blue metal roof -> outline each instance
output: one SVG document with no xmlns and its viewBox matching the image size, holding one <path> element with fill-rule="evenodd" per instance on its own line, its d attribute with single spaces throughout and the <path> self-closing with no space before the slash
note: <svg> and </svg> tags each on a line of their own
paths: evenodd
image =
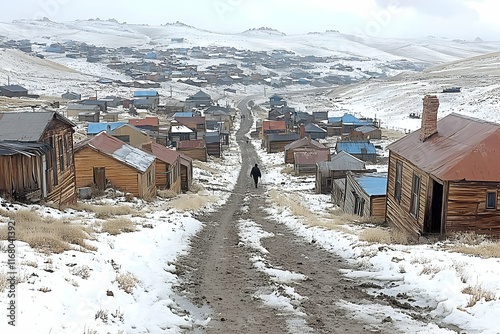
<svg viewBox="0 0 500 334">
<path fill-rule="evenodd" d="M 156 91 L 137 91 L 135 92 L 134 93 L 134 97 L 154 97 L 158 96 L 158 92 Z"/>
<path fill-rule="evenodd" d="M 337 152 L 341 152 L 342 151 L 346 152 L 350 154 L 362 154 L 362 148 L 366 149 L 365 155 L 366 154 L 376 154 L 376 152 L 375 148 L 373 144 L 368 142 L 347 141 L 345 142 L 338 142 L 336 148 L 337 146 Z"/>
<path fill-rule="evenodd" d="M 194 117 L 194 113 L 192 112 L 176 112 L 173 116 L 174 118 L 179 117 Z"/>
<path fill-rule="evenodd" d="M 87 134 L 97 134 L 108 129 L 108 125 L 110 126 L 110 130 L 112 131 L 117 128 L 123 125 L 128 124 L 127 122 L 111 122 L 107 123 L 89 123 L 88 126 Z"/>
<path fill-rule="evenodd" d="M 386 195 L 387 191 L 387 174 L 383 175 L 366 175 L 354 177 L 366 193 L 370 196 Z"/>
</svg>

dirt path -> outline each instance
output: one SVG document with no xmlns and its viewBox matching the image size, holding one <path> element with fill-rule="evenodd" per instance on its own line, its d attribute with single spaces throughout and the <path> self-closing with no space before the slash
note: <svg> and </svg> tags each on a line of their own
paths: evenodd
<svg viewBox="0 0 500 334">
<path fill-rule="evenodd" d="M 211 320 L 206 328 L 196 329 L 196 333 L 389 333 L 395 333 L 390 323 L 365 324 L 358 321 L 336 304 L 340 300 L 361 304 L 377 302 L 360 288 L 358 283 L 345 278 L 338 270 L 348 266 L 342 259 L 295 235 L 283 225 L 269 217 L 264 208 L 270 204 L 266 202 L 265 188 L 254 188 L 249 175 L 251 166 L 259 160 L 253 147 L 244 136 L 252 122 L 247 109 L 241 108 L 246 115 L 237 137 L 242 153 L 242 167 L 237 184 L 228 202 L 217 212 L 197 218 L 206 224 L 193 240 L 192 248 L 189 254 L 178 260 L 177 267 L 183 283 L 178 289 L 198 307 L 209 308 Z M 268 235 L 260 240 L 262 245 L 268 252 L 260 253 L 242 243 L 239 224 L 243 220 L 252 222 Z M 252 260 L 256 255 L 264 258 L 265 267 L 304 275 L 307 278 L 284 284 L 274 281 L 263 270 L 258 270 Z M 281 291 L 286 295 L 300 295 L 293 303 L 293 310 L 281 310 L 263 302 L 262 295 L 271 294 Z M 293 293 L 282 291 L 288 288 L 293 288 Z"/>
</svg>

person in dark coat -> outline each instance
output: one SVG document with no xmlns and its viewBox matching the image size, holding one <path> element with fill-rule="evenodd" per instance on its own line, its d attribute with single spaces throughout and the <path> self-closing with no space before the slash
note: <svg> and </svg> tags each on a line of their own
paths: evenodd
<svg viewBox="0 0 500 334">
<path fill-rule="evenodd" d="M 257 164 L 255 164 L 251 171 L 250 176 L 253 177 L 255 185 L 255 188 L 257 188 L 258 182 L 258 178 L 261 178 L 261 172 Z"/>
</svg>

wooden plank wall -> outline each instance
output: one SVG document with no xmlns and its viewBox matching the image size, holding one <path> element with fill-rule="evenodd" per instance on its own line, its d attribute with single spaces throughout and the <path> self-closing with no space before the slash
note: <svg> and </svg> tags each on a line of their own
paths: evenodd
<svg viewBox="0 0 500 334">
<path fill-rule="evenodd" d="M 207 151 L 206 147 L 204 148 L 185 148 L 181 149 L 177 148 L 177 151 L 190 157 L 197 160 L 205 162 L 207 161 Z"/>
<path fill-rule="evenodd" d="M 500 235 L 500 183 L 490 182 L 449 182 L 449 193 L 447 206 L 446 227 L 446 233 L 464 231 L 475 231 L 480 234 L 485 234 Z M 486 209 L 486 196 L 487 192 L 494 192 L 497 191 L 497 209 Z"/>
<path fill-rule="evenodd" d="M 372 197 L 371 200 L 371 216 L 375 218 L 385 219 L 386 207 L 386 196 L 382 196 L 378 197 Z"/>
<path fill-rule="evenodd" d="M 410 162 L 390 151 L 388 175 L 386 218 L 387 222 L 395 228 L 405 232 L 416 238 L 422 233 L 426 202 L 429 176 L 415 166 Z M 413 217 L 410 213 L 411 195 L 413 183 L 413 174 L 415 173 L 421 177 L 420 198 L 420 203 L 419 207 L 418 220 Z M 394 197 L 395 189 L 396 161 L 400 161 L 403 163 L 402 172 L 402 181 L 401 200 L 399 204 Z"/>
<path fill-rule="evenodd" d="M 221 147 L 220 143 L 209 143 L 211 144 L 206 144 L 207 154 L 212 156 L 219 157 L 221 156 Z"/>
</svg>

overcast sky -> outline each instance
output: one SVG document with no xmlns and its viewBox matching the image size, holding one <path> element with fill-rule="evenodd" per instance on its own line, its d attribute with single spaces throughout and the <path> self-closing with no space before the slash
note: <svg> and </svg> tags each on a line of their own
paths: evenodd
<svg viewBox="0 0 500 334">
<path fill-rule="evenodd" d="M 422 37 L 429 36 L 454 38 L 470 40 L 479 37 L 485 40 L 500 40 L 500 21 L 497 17 L 500 7 L 500 1 L 496 0 L 258 0 L 75 0 L 23 0 L 7 1 L 3 0 L 0 5 L 0 22 L 9 22 L 18 18 L 35 19 L 46 17 L 54 21 L 68 21 L 93 18 L 107 19 L 114 18 L 120 22 L 141 23 L 156 25 L 179 21 L 200 28 L 218 32 L 238 33 L 250 28 L 267 27 L 277 29 L 287 34 L 291 34 L 330 30 L 337 30 L 343 33 L 388 37 Z"/>
</svg>

